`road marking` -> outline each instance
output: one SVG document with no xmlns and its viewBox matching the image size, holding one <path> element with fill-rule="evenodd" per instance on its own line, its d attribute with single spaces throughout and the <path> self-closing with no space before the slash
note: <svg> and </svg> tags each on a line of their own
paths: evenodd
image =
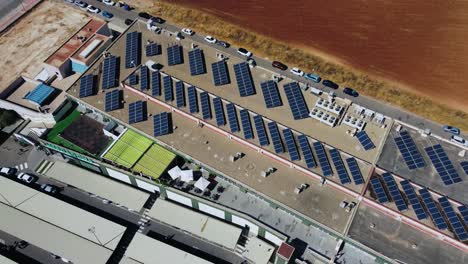
<svg viewBox="0 0 468 264">
<path fill-rule="evenodd" d="M 23 164 L 20 164 L 19 166 L 19 170 L 23 170 Z"/>
<path fill-rule="evenodd" d="M 28 165 L 26 161 L 24 164 L 25 169 L 29 168 L 28 167 Z"/>
</svg>

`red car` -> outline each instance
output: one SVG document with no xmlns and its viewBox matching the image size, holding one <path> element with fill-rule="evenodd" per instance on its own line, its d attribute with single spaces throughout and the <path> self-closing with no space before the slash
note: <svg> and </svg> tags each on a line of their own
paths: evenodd
<svg viewBox="0 0 468 264">
<path fill-rule="evenodd" d="M 284 64 L 278 61 L 273 61 L 272 64 L 272 66 L 276 68 L 284 71 L 285 70 L 288 68 L 287 65 Z"/>
</svg>

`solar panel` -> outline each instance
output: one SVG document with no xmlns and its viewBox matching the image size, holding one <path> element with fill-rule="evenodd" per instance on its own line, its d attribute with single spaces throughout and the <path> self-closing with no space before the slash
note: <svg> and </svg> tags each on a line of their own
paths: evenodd
<svg viewBox="0 0 468 264">
<path fill-rule="evenodd" d="M 161 89 L 160 76 L 159 71 L 156 71 L 151 73 L 151 79 L 152 95 L 155 96 L 161 96 Z"/>
<path fill-rule="evenodd" d="M 284 148 L 282 142 L 279 132 L 276 122 L 270 122 L 269 121 L 268 126 L 270 132 L 270 136 L 276 153 L 282 153 L 284 152 Z"/>
<path fill-rule="evenodd" d="M 242 62 L 234 65 L 234 70 L 236 77 L 238 87 L 240 94 L 241 97 L 249 96 L 255 94 L 255 90 L 251 75 L 248 64 L 246 62 Z"/>
<path fill-rule="evenodd" d="M 297 120 L 309 117 L 309 111 L 306 103 L 298 83 L 297 82 L 293 82 L 285 85 L 284 84 L 284 88 L 293 117 L 296 121 Z"/>
<path fill-rule="evenodd" d="M 189 109 L 190 113 L 198 113 L 199 111 L 198 103 L 197 94 L 196 88 L 194 86 L 190 86 L 189 88 L 188 86 L 188 93 L 189 105 Z"/>
<path fill-rule="evenodd" d="M 357 133 L 356 136 L 361 144 L 363 146 L 364 150 L 368 151 L 369 150 L 375 148 L 375 146 L 372 141 L 369 137 L 365 131 L 361 131 Z"/>
<path fill-rule="evenodd" d="M 283 135 L 285 142 L 285 143 L 287 150 L 289 153 L 291 161 L 295 161 L 300 160 L 299 152 L 298 151 L 295 141 L 294 136 L 291 130 L 289 129 L 283 129 Z"/>
<path fill-rule="evenodd" d="M 228 120 L 230 127 L 231 132 L 236 132 L 240 131 L 238 121 L 235 105 L 231 103 L 230 103 L 226 105 L 226 108 L 228 116 Z"/>
<path fill-rule="evenodd" d="M 109 56 L 104 59 L 103 66 L 102 85 L 102 89 L 107 89 L 112 88 L 116 86 L 116 82 L 117 76 L 116 78 L 117 58 L 114 56 Z"/>
<path fill-rule="evenodd" d="M 448 227 L 441 213 L 441 212 L 437 206 L 428 190 L 425 188 L 419 190 L 422 200 L 426 207 L 436 227 L 441 230 L 447 229 Z"/>
<path fill-rule="evenodd" d="M 210 119 L 212 118 L 211 111 L 209 96 L 210 95 L 206 92 L 201 92 L 200 95 L 201 104 L 202 112 L 202 118 L 206 120 L 206 119 Z"/>
<path fill-rule="evenodd" d="M 129 76 L 128 80 L 129 78 L 129 85 L 136 85 L 138 82 L 137 75 L 134 73 L 133 73 Z"/>
<path fill-rule="evenodd" d="M 449 185 L 460 182 L 462 181 L 459 175 L 451 161 L 444 150 L 440 144 L 439 144 L 425 148 L 425 150 L 430 159 L 432 163 L 442 180 L 445 185 Z"/>
<path fill-rule="evenodd" d="M 333 175 L 333 171 L 332 170 L 323 146 L 320 142 L 316 142 L 312 144 L 314 145 L 313 146 L 318 159 L 318 163 L 319 163 L 322 170 L 323 175 L 325 176 L 329 176 Z"/>
<path fill-rule="evenodd" d="M 464 171 L 467 176 L 468 174 L 468 161 L 462 161 L 460 164 L 460 165 Z"/>
<path fill-rule="evenodd" d="M 203 74 L 206 72 L 203 51 L 199 49 L 195 49 L 190 51 L 189 50 L 188 56 L 189 54 L 189 62 L 190 72 L 192 76 Z"/>
<path fill-rule="evenodd" d="M 364 182 L 363 175 L 362 177 L 361 171 L 357 162 L 355 158 L 351 157 L 346 159 L 346 162 L 348 166 L 350 172 L 355 184 L 358 185 L 363 184 Z"/>
<path fill-rule="evenodd" d="M 304 160 L 305 161 L 308 168 L 313 168 L 317 167 L 317 165 L 311 149 L 310 146 L 307 136 L 301 134 L 301 135 L 298 136 L 299 147 L 300 146 Z"/>
<path fill-rule="evenodd" d="M 226 123 L 223 106 L 222 99 L 218 97 L 214 97 L 213 100 L 214 111 L 215 111 L 216 122 L 218 126 L 224 126 Z"/>
<path fill-rule="evenodd" d="M 388 196 L 387 195 L 379 179 L 377 178 L 372 178 L 370 181 L 371 186 L 376 196 L 379 203 L 384 203 L 389 202 Z"/>
<path fill-rule="evenodd" d="M 404 211 L 408 209 L 408 207 L 405 202 L 397 185 L 393 177 L 390 173 L 386 172 L 388 173 L 383 173 L 382 176 L 385 185 L 386 185 L 387 189 L 389 192 L 399 211 Z"/>
<path fill-rule="evenodd" d="M 118 109 L 121 107 L 121 91 L 119 90 L 113 90 L 108 92 L 107 92 L 105 96 L 105 111 L 108 112 Z"/>
<path fill-rule="evenodd" d="M 140 57 L 141 36 L 139 32 L 135 31 L 131 32 L 126 35 L 126 47 L 125 64 L 126 68 L 132 68 L 138 66 L 140 63 Z"/>
<path fill-rule="evenodd" d="M 144 66 L 143 65 L 140 69 L 140 88 L 141 90 L 145 90 L 149 89 L 148 80 L 148 67 Z"/>
<path fill-rule="evenodd" d="M 468 206 L 464 205 L 462 205 L 458 207 L 458 209 L 460 212 L 462 216 L 465 223 L 466 224 L 468 225 Z"/>
<path fill-rule="evenodd" d="M 253 132 L 251 124 L 250 117 L 248 110 L 244 109 L 243 109 L 239 111 L 239 112 L 241 120 L 242 128 L 244 134 L 244 138 L 247 139 L 252 139 L 253 137 Z"/>
<path fill-rule="evenodd" d="M 425 163 L 422 156 L 413 140 L 410 135 L 407 131 L 400 132 L 400 137 L 395 137 L 394 140 L 399 150 L 402 155 L 405 162 L 410 170 L 416 169 L 417 168 L 421 168 L 425 167 Z"/>
<path fill-rule="evenodd" d="M 181 81 L 177 81 L 176 84 L 176 106 L 179 107 L 184 107 L 185 105 L 185 90 L 184 83 Z"/>
<path fill-rule="evenodd" d="M 144 114 L 144 102 L 142 101 L 137 101 L 129 104 L 129 123 L 131 124 L 143 121 L 145 119 Z"/>
<path fill-rule="evenodd" d="M 400 183 L 407 198 L 412 207 L 415 212 L 416 215 L 419 220 L 426 219 L 427 215 L 424 209 L 423 208 L 421 203 L 413 187 L 408 180 L 404 180 L 400 182 Z"/>
<path fill-rule="evenodd" d="M 223 60 L 224 61 L 219 61 L 211 64 L 212 68 L 212 69 L 214 84 L 215 86 L 219 86 L 227 84 L 231 83 L 230 82 L 229 74 L 227 66 L 225 61 Z"/>
<path fill-rule="evenodd" d="M 148 57 L 157 55 L 161 54 L 161 45 L 160 45 L 156 43 L 151 43 L 146 46 L 146 56 Z"/>
<path fill-rule="evenodd" d="M 160 136 L 168 134 L 171 132 L 171 126 L 170 122 L 171 118 L 170 117 L 170 113 L 166 112 L 162 112 L 162 113 L 154 115 L 153 118 L 154 132 L 154 136 Z"/>
<path fill-rule="evenodd" d="M 94 76 L 93 74 L 89 74 L 84 76 L 80 79 L 80 88 L 79 97 L 81 98 L 93 95 L 94 93 Z"/>
<path fill-rule="evenodd" d="M 260 146 L 270 145 L 269 144 L 269 140 L 267 135 L 266 132 L 263 120 L 263 117 L 259 115 L 255 115 L 257 116 L 254 116 L 254 122 L 257 134 L 257 139 L 258 137 Z"/>
<path fill-rule="evenodd" d="M 350 179 L 344 164 L 342 160 L 341 156 L 338 150 L 334 149 L 330 149 L 330 155 L 331 157 L 341 183 L 343 184 L 347 184 L 351 183 L 351 179 Z"/>
<path fill-rule="evenodd" d="M 172 77 L 167 75 L 163 77 L 164 93 L 164 99 L 166 102 L 175 100 L 174 99 L 173 96 L 173 88 Z"/>
<path fill-rule="evenodd" d="M 178 45 L 175 45 L 167 48 L 168 64 L 170 66 L 181 64 L 183 63 L 183 51 L 182 46 Z"/>
<path fill-rule="evenodd" d="M 447 219 L 451 228 L 460 241 L 464 241 L 468 240 L 468 235 L 462 222 L 454 210 L 450 202 L 447 197 L 440 197 L 438 200 Z"/>
<path fill-rule="evenodd" d="M 267 108 L 271 108 L 275 107 L 283 105 L 282 104 L 282 103 L 278 89 L 276 84 L 273 80 L 269 80 L 261 83 L 261 87 L 265 102 Z"/>
</svg>

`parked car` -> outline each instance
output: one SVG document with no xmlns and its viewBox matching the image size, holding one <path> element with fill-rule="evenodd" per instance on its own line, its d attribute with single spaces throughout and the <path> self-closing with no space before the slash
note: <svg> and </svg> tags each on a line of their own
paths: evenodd
<svg viewBox="0 0 468 264">
<path fill-rule="evenodd" d="M 304 74 L 304 72 L 298 68 L 296 67 L 294 67 L 289 71 L 293 74 L 299 76 L 303 76 Z"/>
<path fill-rule="evenodd" d="M 151 17 L 150 19 L 154 22 L 160 24 L 166 23 L 165 22 L 165 20 L 159 17 Z"/>
<path fill-rule="evenodd" d="M 52 194 L 55 194 L 59 192 L 60 190 L 60 188 L 56 186 L 48 184 L 42 184 L 40 188 L 45 192 Z"/>
<path fill-rule="evenodd" d="M 206 42 L 211 43 L 212 43 L 212 44 L 217 42 L 217 41 L 214 37 L 210 36 L 206 36 L 204 39 Z"/>
<path fill-rule="evenodd" d="M 343 93 L 344 93 L 351 96 L 356 97 L 360 96 L 359 95 L 359 93 L 355 90 L 351 88 L 347 87 L 343 89 Z"/>
<path fill-rule="evenodd" d="M 101 15 L 106 18 L 111 19 L 113 16 L 113 14 L 109 12 L 105 11 L 104 11 L 100 13 L 102 14 Z"/>
<path fill-rule="evenodd" d="M 26 173 L 19 173 L 17 177 L 17 179 L 18 179 L 25 182 L 29 184 L 37 180 L 38 179 L 34 176 L 30 175 Z"/>
<path fill-rule="evenodd" d="M 241 48 L 238 49 L 237 52 L 239 54 L 246 57 L 251 57 L 253 55 L 252 52 L 251 52 L 246 49 L 241 47 Z"/>
<path fill-rule="evenodd" d="M 338 89 L 339 87 L 339 85 L 330 80 L 323 80 L 322 84 L 330 88 L 334 89 Z"/>
<path fill-rule="evenodd" d="M 102 2 L 106 5 L 110 6 L 114 6 L 115 4 L 116 3 L 111 0 L 103 0 Z"/>
<path fill-rule="evenodd" d="M 444 131 L 447 132 L 451 133 L 455 135 L 459 135 L 460 133 L 460 129 L 456 127 L 453 127 L 449 125 L 444 125 L 443 128 Z"/>
<path fill-rule="evenodd" d="M 282 70 L 282 71 L 287 70 L 288 66 L 287 68 L 287 65 L 286 65 L 281 62 L 277 61 L 273 61 L 272 63 L 272 67 Z"/>
<path fill-rule="evenodd" d="M 133 20 L 129 19 L 125 19 L 124 23 L 126 24 L 124 25 L 131 25 L 133 22 Z"/>
<path fill-rule="evenodd" d="M 17 169 L 15 168 L 5 167 L 1 167 L 0 170 L 0 174 L 8 176 L 14 175 L 17 171 Z"/>
<path fill-rule="evenodd" d="M 308 80 L 310 80 L 317 83 L 320 83 L 321 79 L 321 77 L 315 74 L 309 73 L 308 73 L 304 75 L 304 78 Z"/>
<path fill-rule="evenodd" d="M 149 14 L 145 12 L 142 12 L 138 13 L 138 16 L 145 19 L 150 19 L 152 16 Z"/>
<path fill-rule="evenodd" d="M 181 30 L 182 32 L 183 33 L 190 36 L 194 35 L 195 33 L 192 29 L 188 28 L 184 28 Z"/>
<path fill-rule="evenodd" d="M 65 0 L 66 2 L 74 4 L 72 3 L 75 3 L 75 0 Z"/>
<path fill-rule="evenodd" d="M 451 140 L 453 142 L 464 146 L 468 146 L 468 141 L 461 137 L 457 135 L 452 135 Z"/>
<path fill-rule="evenodd" d="M 91 5 L 90 4 L 87 8 L 87 10 L 88 12 L 96 14 L 100 12 L 100 9 Z"/>
<path fill-rule="evenodd" d="M 89 5 L 88 4 L 82 1 L 75 1 L 75 5 L 81 8 L 85 8 Z"/>
<path fill-rule="evenodd" d="M 225 48 L 227 48 L 231 45 L 230 44 L 224 41 L 217 41 L 216 44 Z"/>
</svg>

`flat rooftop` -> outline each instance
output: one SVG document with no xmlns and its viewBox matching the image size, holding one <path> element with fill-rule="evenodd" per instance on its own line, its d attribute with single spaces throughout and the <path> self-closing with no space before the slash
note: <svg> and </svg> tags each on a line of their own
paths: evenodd
<svg viewBox="0 0 468 264">
<path fill-rule="evenodd" d="M 97 51 L 98 51 L 103 48 L 103 47 L 109 39 L 109 37 L 104 35 L 96 34 L 90 37 L 88 41 L 77 50 L 76 51 L 71 57 L 72 58 L 78 61 L 82 62 L 87 65 L 88 65 L 96 58 L 92 55 Z"/>
</svg>

